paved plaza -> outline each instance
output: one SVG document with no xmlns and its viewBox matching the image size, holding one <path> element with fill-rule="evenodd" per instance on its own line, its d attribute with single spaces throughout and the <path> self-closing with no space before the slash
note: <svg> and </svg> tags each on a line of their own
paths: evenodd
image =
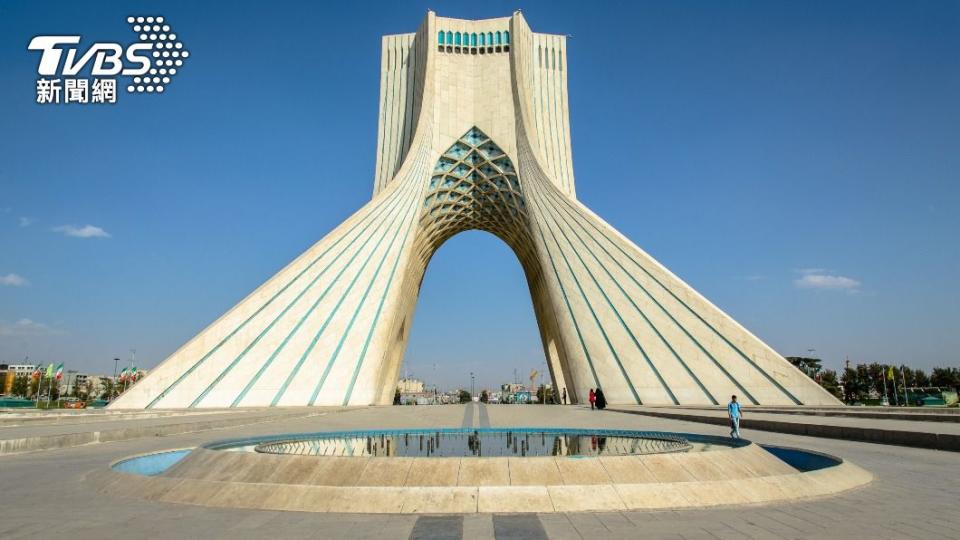
<svg viewBox="0 0 960 540">
<path fill-rule="evenodd" d="M 45 427 L 0 416 L 0 441 L 44 434 L 43 430 L 77 433 L 109 424 L 111 428 L 130 429 L 173 422 L 172 418 L 218 417 L 227 425 L 233 416 L 247 420 L 217 430 L 217 422 L 205 421 L 197 431 L 161 436 L 143 435 L 126 440 L 0 456 L 0 504 L 4 510 L 0 526 L 1 538 L 69 537 L 74 538 L 107 538 L 122 535 L 128 538 L 261 538 L 268 535 L 280 538 L 521 538 L 815 538 L 951 538 L 960 537 L 960 515 L 955 510 L 960 490 L 960 455 L 951 452 L 765 432 L 750 430 L 749 413 L 744 422 L 744 435 L 755 442 L 797 447 L 843 457 L 872 472 L 876 479 L 867 486 L 824 499 L 754 506 L 731 506 L 700 510 L 527 514 L 408 515 L 328 514 L 228 509 L 154 502 L 97 492 L 97 481 L 113 461 L 132 455 L 168 449 L 191 447 L 222 438 L 314 431 L 379 428 L 486 427 L 548 427 L 644 429 L 722 435 L 727 431 L 723 426 L 577 407 L 470 404 L 466 405 L 357 408 L 276 409 L 265 419 L 256 411 L 103 419 L 88 423 L 85 416 L 68 417 Z"/>
</svg>

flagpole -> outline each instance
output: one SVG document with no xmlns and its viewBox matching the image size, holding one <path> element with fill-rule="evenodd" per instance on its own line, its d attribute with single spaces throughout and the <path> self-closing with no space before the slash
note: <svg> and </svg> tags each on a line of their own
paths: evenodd
<svg viewBox="0 0 960 540">
<path fill-rule="evenodd" d="M 128 366 L 128 373 L 126 377 L 124 377 L 124 387 L 123 392 L 124 390 L 124 393 L 127 388 L 127 381 L 129 380 L 130 372 L 129 374 L 130 370 L 129 368 L 132 368 L 133 364 L 135 361 L 135 357 L 136 349 L 130 349 L 132 354 L 130 362 L 130 365 Z"/>
<path fill-rule="evenodd" d="M 903 385 L 904 399 L 904 406 L 909 406 L 907 390 L 905 378 L 905 371 L 901 365 L 901 373 Z"/>
<path fill-rule="evenodd" d="M 880 405 L 889 406 L 889 402 L 887 390 L 887 385 L 886 381 L 887 379 L 887 375 L 886 370 L 881 370 L 881 376 L 883 383 L 883 388 L 884 390 L 883 399 Z M 882 403 L 886 400 L 886 404 Z"/>
<path fill-rule="evenodd" d="M 894 403 L 897 407 L 899 404 L 899 396 L 896 389 L 895 379 L 895 375 L 893 371 L 893 366 L 888 367 L 888 375 L 890 375 L 891 385 L 892 389 L 892 393 L 894 397 Z"/>
</svg>

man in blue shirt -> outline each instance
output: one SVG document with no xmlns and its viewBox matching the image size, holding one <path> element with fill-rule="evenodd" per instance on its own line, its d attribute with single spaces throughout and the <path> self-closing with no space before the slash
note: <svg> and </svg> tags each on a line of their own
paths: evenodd
<svg viewBox="0 0 960 540">
<path fill-rule="evenodd" d="M 727 407 L 728 414 L 731 424 L 731 437 L 739 440 L 740 436 L 739 426 L 741 415 L 741 407 L 737 400 L 737 396 L 733 395 L 730 402 Z"/>
</svg>

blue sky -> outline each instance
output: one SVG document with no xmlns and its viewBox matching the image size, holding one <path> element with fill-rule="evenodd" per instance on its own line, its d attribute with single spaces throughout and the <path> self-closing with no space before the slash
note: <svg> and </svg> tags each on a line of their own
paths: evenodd
<svg viewBox="0 0 960 540">
<path fill-rule="evenodd" d="M 3 2 L 0 13 L 0 362 L 64 362 L 73 370 L 112 373 L 114 357 L 128 358 L 135 347 L 140 367 L 153 366 L 369 199 L 375 160 L 380 35 L 414 31 L 429 6 L 444 16 L 467 18 L 506 16 L 519 6 L 535 31 L 569 34 L 570 109 L 578 195 L 586 204 L 785 356 L 813 350 L 832 368 L 850 360 L 905 363 L 925 367 L 959 364 L 960 183 L 960 2 L 608 2 L 488 2 L 295 3 L 103 2 L 94 9 L 80 2 Z M 450 386 L 469 383 L 470 370 L 488 387 L 543 366 L 541 347 L 522 270 L 506 246 L 486 233 L 468 232 L 444 244 L 428 269 L 406 357 L 410 373 Z M 129 41 L 128 14 L 164 15 L 193 55 L 162 96 L 122 95 L 114 106 L 42 106 L 34 103 L 38 56 L 25 48 L 36 34 L 81 34 L 85 41 Z M 488 288 L 462 288 L 460 274 L 480 270 Z M 449 321 L 488 328 L 483 334 L 460 334 Z"/>
</svg>

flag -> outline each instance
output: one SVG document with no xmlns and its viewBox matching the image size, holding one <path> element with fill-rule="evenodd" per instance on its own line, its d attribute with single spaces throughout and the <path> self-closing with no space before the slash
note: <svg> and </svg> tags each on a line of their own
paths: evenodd
<svg viewBox="0 0 960 540">
<path fill-rule="evenodd" d="M 53 375 L 54 367 L 52 363 L 51 362 L 46 370 L 45 377 L 49 379 L 50 377 L 51 379 Z"/>
<path fill-rule="evenodd" d="M 41 376 L 42 371 L 39 365 L 37 367 L 32 374 L 32 378 L 35 379 L 39 379 Z"/>
<path fill-rule="evenodd" d="M 56 368 L 55 377 L 58 381 L 62 379 L 62 376 L 64 364 L 60 362 Z"/>
<path fill-rule="evenodd" d="M 127 370 L 127 368 L 123 368 L 119 376 L 119 382 L 124 382 L 126 378 Z"/>
<path fill-rule="evenodd" d="M 139 377 L 139 373 L 135 365 L 131 369 L 131 379 L 134 383 Z"/>
<path fill-rule="evenodd" d="M 887 379 L 890 380 L 894 380 L 894 370 L 893 366 L 889 366 L 888 368 L 887 375 Z"/>
</svg>

